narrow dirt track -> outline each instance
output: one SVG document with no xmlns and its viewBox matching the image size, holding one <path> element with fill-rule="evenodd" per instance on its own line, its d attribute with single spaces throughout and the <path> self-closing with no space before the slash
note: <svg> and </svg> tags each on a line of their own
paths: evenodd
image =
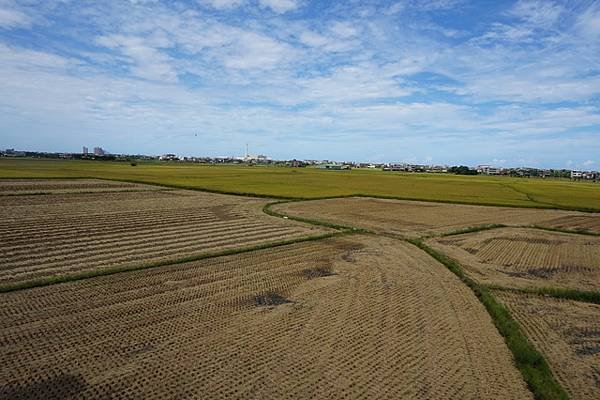
<svg viewBox="0 0 600 400">
<path fill-rule="evenodd" d="M 513 363 L 512 358 L 481 303 L 454 275 L 417 248 L 397 240 L 368 236 L 353 236 L 292 245 L 255 252 L 5 294 L 0 312 L 0 397 L 23 398 L 65 397 L 88 398 L 111 397 L 157 399 L 167 398 L 354 399 L 386 398 L 393 399 L 523 399 L 532 398 Z"/>
</svg>

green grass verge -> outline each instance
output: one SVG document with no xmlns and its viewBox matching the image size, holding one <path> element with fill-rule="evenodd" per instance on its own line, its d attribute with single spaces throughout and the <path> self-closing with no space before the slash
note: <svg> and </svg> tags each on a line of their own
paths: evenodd
<svg viewBox="0 0 600 400">
<path fill-rule="evenodd" d="M 316 235 L 264 243 L 258 245 L 235 248 L 197 254 L 179 258 L 167 259 L 155 262 L 131 266 L 122 266 L 110 267 L 70 274 L 55 275 L 27 281 L 15 283 L 0 284 L 0 293 L 4 293 L 21 290 L 86 279 L 96 277 L 111 275 L 119 273 L 135 271 L 154 268 L 223 256 L 232 255 L 255 251 L 265 249 L 279 247 L 296 243 L 320 240 L 332 237 L 355 233 L 350 231 L 343 232 L 333 232 Z"/>
<path fill-rule="evenodd" d="M 407 241 L 423 250 L 444 265 L 470 287 L 488 311 L 496 327 L 505 340 L 513 355 L 517 367 L 536 399 L 543 400 L 568 400 L 568 395 L 554 377 L 547 362 L 541 353 L 537 351 L 524 334 L 518 324 L 512 317 L 509 310 L 502 304 L 495 299 L 489 289 L 478 284 L 466 275 L 458 262 L 426 245 L 421 239 L 408 239 Z"/>
<path fill-rule="evenodd" d="M 487 225 L 474 226 L 455 230 L 447 232 L 438 235 L 436 236 L 442 237 L 470 233 L 495 229 L 507 227 L 507 225 L 501 224 L 485 224 Z"/>
<path fill-rule="evenodd" d="M 591 303 L 596 304 L 600 304 L 600 292 L 596 291 L 584 291 L 576 289 L 546 287 L 536 288 L 512 288 L 495 285 L 488 285 L 487 288 L 491 290 L 495 290 L 508 291 L 545 296 L 556 298 Z"/>
</svg>

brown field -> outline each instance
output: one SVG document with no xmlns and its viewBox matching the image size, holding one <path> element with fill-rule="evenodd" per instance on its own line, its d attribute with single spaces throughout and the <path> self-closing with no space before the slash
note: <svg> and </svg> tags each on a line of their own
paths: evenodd
<svg viewBox="0 0 600 400">
<path fill-rule="evenodd" d="M 43 193 L 52 194 L 66 193 L 97 192 L 132 191 L 161 190 L 166 190 L 162 187 L 141 184 L 93 179 L 60 179 L 38 180 L 15 180 L 17 179 L 3 180 L 0 179 L 0 195 L 10 195 L 33 194 Z"/>
<path fill-rule="evenodd" d="M 472 292 L 444 267 L 410 244 L 388 238 L 351 236 L 297 244 L 236 255 L 102 277 L 4 294 L 0 313 L 0 398 L 100 398 L 161 399 L 165 398 L 258 399 L 450 399 L 523 399 L 532 398 L 513 362 L 509 352 L 485 310 Z"/>
<path fill-rule="evenodd" d="M 585 231 L 595 233 L 600 233 L 600 214 L 587 214 L 583 215 L 574 215 L 559 217 L 542 223 L 544 227 L 578 231 Z"/>
<path fill-rule="evenodd" d="M 179 190 L 150 190 L 141 192 L 80 193 L 39 195 L 0 196 L 0 217 L 3 223 L 0 229 L 0 251 L 2 258 L 0 269 L 0 284 L 22 282 L 58 274 L 68 274 L 117 266 L 137 266 L 158 261 L 178 259 L 188 256 L 322 233 L 325 229 L 267 216 L 260 210 L 267 201 L 263 200 Z"/>
<path fill-rule="evenodd" d="M 354 197 L 353 197 L 347 198 L 284 203 L 274 206 L 273 210 L 293 216 L 316 219 L 324 221 L 369 229 L 374 231 L 395 234 L 409 237 L 448 232 L 469 227 L 493 224 L 520 225 L 545 225 L 550 220 L 549 227 L 555 227 L 575 216 L 581 220 L 580 224 L 591 229 L 600 229 L 600 217 L 592 214 L 552 210 L 464 205 Z"/>
<path fill-rule="evenodd" d="M 512 314 L 518 321 L 534 344 L 547 358 L 554 374 L 568 393 L 571 399 L 585 399 L 594 400 L 600 398 L 600 305 L 552 298 L 501 291 L 495 291 L 495 295 L 508 306 Z"/>
<path fill-rule="evenodd" d="M 482 283 L 513 287 L 557 287 L 588 290 L 600 290 L 600 237 L 594 237 L 545 231 L 533 229 L 513 228 L 502 228 L 433 239 L 428 240 L 432 246 L 460 262 L 474 279 Z"/>
</svg>

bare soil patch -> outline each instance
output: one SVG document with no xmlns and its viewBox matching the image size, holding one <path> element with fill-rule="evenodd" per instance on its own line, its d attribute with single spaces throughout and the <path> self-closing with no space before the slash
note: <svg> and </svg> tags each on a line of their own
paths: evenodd
<svg viewBox="0 0 600 400">
<path fill-rule="evenodd" d="M 571 399 L 587 399 L 591 400 L 600 398 L 600 305 L 504 291 L 495 291 L 494 294 L 510 309 L 512 314 L 523 328 L 532 342 L 546 357 L 554 374 L 568 393 Z"/>
<path fill-rule="evenodd" d="M 520 225 L 545 225 L 546 221 L 577 215 L 587 218 L 587 214 L 565 211 L 517 208 L 462 205 L 439 203 L 395 200 L 355 197 L 347 198 L 284 203 L 274 206 L 273 210 L 293 216 L 322 220 L 332 223 L 364 228 L 379 232 L 390 233 L 410 237 L 439 233 L 444 233 L 469 227 L 493 224 Z"/>
<path fill-rule="evenodd" d="M 482 305 L 465 285 L 443 266 L 412 245 L 387 238 L 351 236 L 297 244 L 237 255 L 3 294 L 0 317 L 0 393 L 17 393 L 26 398 L 47 398 L 57 391 L 79 398 L 134 398 L 157 399 L 205 398 L 220 399 L 371 399 L 522 399 L 531 398 L 509 352 Z M 336 275 L 321 277 L 307 276 L 304 271 L 320 267 L 330 268 Z M 352 250 L 352 263 L 342 257 Z"/>
<path fill-rule="evenodd" d="M 327 232 L 327 229 L 268 216 L 261 212 L 266 200 L 179 190 L 159 191 L 27 196 L 0 196 L 0 217 L 3 223 L 0 229 L 0 251 L 2 258 L 0 265 L 0 284 L 22 282 L 59 274 L 69 274 L 117 266 L 134 266 L 165 260 L 171 260 L 209 252 L 242 247 Z"/>
<path fill-rule="evenodd" d="M 473 278 L 483 283 L 512 287 L 557 287 L 584 290 L 600 290 L 600 237 L 588 236 L 519 228 L 503 228 L 431 239 L 428 242 L 434 247 L 459 261 Z"/>
</svg>

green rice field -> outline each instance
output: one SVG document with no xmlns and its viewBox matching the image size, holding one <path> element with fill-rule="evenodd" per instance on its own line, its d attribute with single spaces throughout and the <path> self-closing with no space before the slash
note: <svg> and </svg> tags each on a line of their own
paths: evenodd
<svg viewBox="0 0 600 400">
<path fill-rule="evenodd" d="M 328 171 L 311 168 L 296 168 L 263 166 L 209 165 L 174 163 L 138 163 L 137 167 L 125 162 L 87 161 L 3 158 L 0 162 L 0 178 L 100 178 L 149 183 L 182 188 L 197 189 L 228 193 L 303 199 L 357 195 L 474 204 L 571 209 L 587 211 L 600 211 L 600 183 L 582 182 L 572 182 L 566 179 L 521 178 L 387 172 L 375 170 Z"/>
</svg>

